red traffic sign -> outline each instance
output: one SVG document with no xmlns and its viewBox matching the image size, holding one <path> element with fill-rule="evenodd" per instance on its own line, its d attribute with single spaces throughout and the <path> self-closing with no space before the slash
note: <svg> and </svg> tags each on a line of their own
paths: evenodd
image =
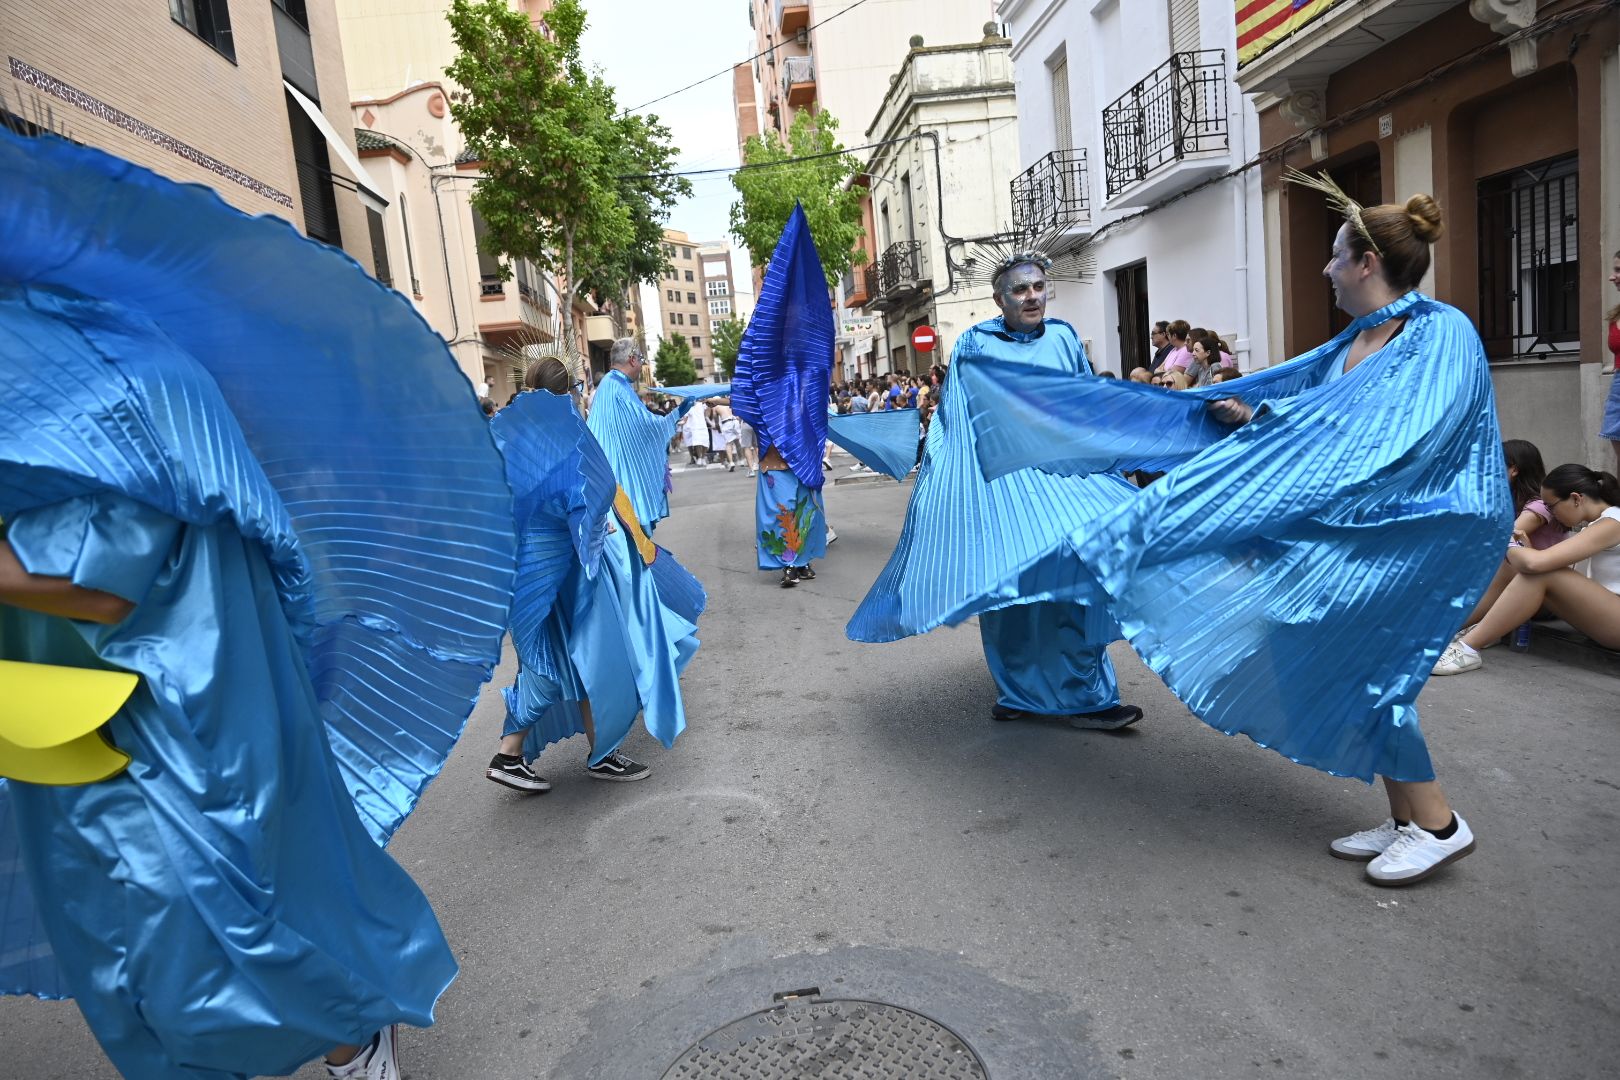
<svg viewBox="0 0 1620 1080">
<path fill-rule="evenodd" d="M 923 325 L 914 329 L 911 335 L 911 344 L 917 351 L 925 353 L 932 351 L 936 347 L 937 339 L 936 331 L 931 326 Z"/>
</svg>

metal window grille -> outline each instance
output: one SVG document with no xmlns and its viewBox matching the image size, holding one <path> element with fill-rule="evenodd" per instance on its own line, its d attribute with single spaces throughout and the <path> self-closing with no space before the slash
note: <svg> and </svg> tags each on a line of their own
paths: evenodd
<svg viewBox="0 0 1620 1080">
<path fill-rule="evenodd" d="M 1055 149 L 1010 182 L 1014 228 L 1023 232 L 1044 232 L 1085 222 L 1089 216 L 1086 149 Z"/>
<path fill-rule="evenodd" d="M 1577 155 L 1568 155 L 1478 181 L 1478 206 L 1480 331 L 1489 357 L 1504 357 L 1575 352 L 1579 341 L 1578 184 Z"/>
<path fill-rule="evenodd" d="M 1226 106 L 1227 74 L 1223 48 L 1175 53 L 1163 64 L 1109 105 L 1103 112 L 1106 192 L 1110 199 L 1159 167 L 1195 153 L 1228 149 L 1228 122 Z"/>
</svg>

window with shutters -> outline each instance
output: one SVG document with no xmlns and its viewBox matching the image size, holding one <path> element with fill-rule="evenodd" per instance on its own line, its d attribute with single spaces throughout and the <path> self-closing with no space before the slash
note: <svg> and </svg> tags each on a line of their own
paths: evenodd
<svg viewBox="0 0 1620 1080">
<path fill-rule="evenodd" d="M 1054 122 L 1054 149 L 1062 150 L 1074 147 L 1068 70 L 1066 53 L 1059 56 L 1050 68 L 1051 94 Z"/>
<path fill-rule="evenodd" d="M 1169 0 L 1170 52 L 1175 53 L 1193 51 L 1200 49 L 1200 30 L 1198 16 L 1199 0 Z"/>
<path fill-rule="evenodd" d="M 389 264 L 383 215 L 370 207 L 365 207 L 366 211 L 376 278 L 382 284 L 392 287 L 392 278 Z"/>
<path fill-rule="evenodd" d="M 323 134 L 290 94 L 285 95 L 301 203 L 307 236 L 334 246 L 342 245 L 327 142 Z"/>
<path fill-rule="evenodd" d="M 1496 358 L 1564 353 L 1578 351 L 1580 291 L 1578 255 L 1578 156 L 1571 154 L 1482 179 L 1477 184 L 1479 264 L 1479 330 L 1489 356 Z"/>
</svg>

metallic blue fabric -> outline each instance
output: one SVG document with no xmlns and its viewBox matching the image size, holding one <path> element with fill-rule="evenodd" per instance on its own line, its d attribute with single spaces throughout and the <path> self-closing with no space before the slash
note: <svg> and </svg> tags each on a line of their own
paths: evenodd
<svg viewBox="0 0 1620 1080">
<path fill-rule="evenodd" d="M 774 448 L 801 483 L 818 490 L 823 486 L 822 463 L 827 433 L 827 406 L 835 337 L 835 326 L 825 277 L 802 207 L 797 204 L 783 231 L 764 276 L 755 309 L 742 340 L 732 382 L 731 405 L 734 413 L 755 429 L 761 457 Z"/>
<path fill-rule="evenodd" d="M 997 688 L 997 705 L 1044 715 L 1067 715 L 1102 710 L 1119 704 L 1118 684 L 1106 648 L 1117 633 L 1104 605 L 1081 606 L 1067 603 L 1032 603 L 983 612 L 978 619 L 985 659 Z"/>
<path fill-rule="evenodd" d="M 886 474 L 900 481 L 916 467 L 921 436 L 920 412 L 916 408 L 881 412 L 834 415 L 828 416 L 828 437 L 874 471 Z"/>
<path fill-rule="evenodd" d="M 587 426 L 605 454 L 619 485 L 627 493 L 642 525 L 649 533 L 669 512 L 666 482 L 668 448 L 685 408 L 662 415 L 652 413 L 640 399 L 635 388 L 621 371 L 611 370 L 603 378 L 590 405 Z"/>
<path fill-rule="evenodd" d="M 826 554 L 826 522 L 821 489 L 802 484 L 790 471 L 761 469 L 757 479 L 756 498 L 756 543 L 758 566 L 761 570 L 779 570 L 787 566 L 802 567 Z"/>
<path fill-rule="evenodd" d="M 662 386 L 653 388 L 654 393 L 676 397 L 686 400 L 702 399 L 727 396 L 731 391 L 731 384 L 700 383 L 685 386 L 671 387 Z"/>
<path fill-rule="evenodd" d="M 960 384 L 962 371 L 996 360 L 1048 369 L 1054 379 L 1077 387 L 1116 380 L 1091 379 L 1084 351 L 1071 326 L 1059 320 L 1046 320 L 1041 336 L 1011 337 L 998 317 L 972 327 L 957 339 L 948 380 L 925 442 L 924 456 L 896 549 L 847 627 L 848 637 L 861 641 L 890 641 L 963 621 L 979 613 L 1011 605 L 1055 601 L 1088 604 L 1104 603 L 1105 593 L 1069 550 L 1070 522 L 1093 516 L 1132 498 L 1136 489 L 1118 476 L 1059 477 L 1029 469 L 986 482 L 975 455 L 974 434 L 963 411 Z M 1118 636 L 1110 629 L 1100 642 Z"/>
<path fill-rule="evenodd" d="M 215 1079 L 290 1070 L 336 1043 L 361 1041 L 387 1022 L 426 1023 L 455 966 L 423 897 L 380 848 L 442 765 L 498 655 L 515 560 L 511 497 L 471 387 L 415 310 L 336 250 L 304 239 L 279 218 L 246 218 L 205 188 L 177 185 L 96 150 L 0 133 L 0 514 L 25 566 L 120 592 L 138 605 L 125 622 L 105 628 L 0 608 L 0 651 L 10 657 L 134 669 L 143 682 L 109 729 L 135 762 L 120 778 L 76 790 L 0 785 L 0 991 L 77 996 L 94 1031 L 126 1077 Z"/>
<path fill-rule="evenodd" d="M 620 746 L 640 712 L 648 731 L 669 746 L 686 724 L 678 677 L 699 646 L 694 631 L 706 599 L 701 585 L 665 550 L 657 547 L 654 562 L 646 566 L 630 544 L 626 528 L 610 515 L 616 484 L 608 459 L 567 398 L 537 391 L 521 395 L 491 423 L 502 450 L 518 516 L 519 562 L 511 616 L 512 638 L 522 666 L 517 681 L 503 692 L 508 711 L 502 734 L 527 732 L 523 756 L 532 761 L 550 744 L 584 731 L 581 703 L 589 701 L 596 735 L 590 759 L 595 764 Z"/>
<path fill-rule="evenodd" d="M 1340 776 L 1422 781 L 1434 776 L 1413 703 L 1444 645 L 1483 592 L 1501 555 L 1512 519 L 1488 367 L 1477 333 L 1461 311 L 1412 292 L 1353 324 L 1327 344 L 1269 372 L 1197 391 L 1170 392 L 1104 380 L 1077 389 L 1050 376 L 1005 365 L 970 373 L 964 383 L 987 475 L 1049 459 L 1052 470 L 1170 467 L 1165 476 L 1111 512 L 1070 517 L 1073 546 L 1110 593 L 1113 613 L 1136 650 L 1195 714 L 1225 733 L 1242 733 L 1296 761 Z M 1408 321 L 1391 343 L 1336 379 L 1354 335 L 1396 316 Z M 1259 407 L 1253 422 L 1235 429 L 1213 423 L 1202 410 L 1209 399 L 1238 395 Z"/>
</svg>

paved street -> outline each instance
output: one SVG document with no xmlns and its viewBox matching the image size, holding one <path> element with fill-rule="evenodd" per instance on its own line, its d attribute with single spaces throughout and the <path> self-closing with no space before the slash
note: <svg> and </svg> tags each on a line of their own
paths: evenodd
<svg viewBox="0 0 1620 1080">
<path fill-rule="evenodd" d="M 1076 1078 L 1610 1077 L 1620 1051 L 1617 812 L 1620 808 L 1620 741 L 1613 678 L 1495 649 L 1480 673 L 1432 682 L 1423 697 L 1425 727 L 1445 786 L 1480 838 L 1477 854 L 1430 882 L 1402 892 L 1364 885 L 1360 866 L 1327 857 L 1327 840 L 1383 818 L 1381 797 L 1358 783 L 1330 778 L 1196 723 L 1123 644 L 1113 648 L 1127 699 L 1148 710 L 1139 728 L 1113 735 L 990 721 L 991 686 L 972 626 L 881 647 L 847 642 L 841 629 L 892 547 L 910 488 L 887 483 L 828 488 L 828 513 L 841 535 L 815 581 L 786 592 L 752 568 L 753 481 L 713 468 L 677 473 L 675 512 L 657 534 L 710 589 L 701 650 L 684 678 L 691 728 L 668 752 L 637 730 L 626 749 L 655 769 L 646 783 L 609 786 L 583 776 L 583 739 L 550 750 L 539 765 L 555 790 L 525 799 L 480 778 L 497 739 L 511 656 L 484 693 L 460 748 L 391 848 L 431 896 L 463 966 L 432 1031 L 404 1033 L 405 1076 L 419 1080 L 654 1080 L 695 1039 L 795 988 L 895 1002 L 937 1018 L 976 1047 L 996 1080 Z M 113 1077 L 71 1004 L 0 1000 L 0 1076 L 44 1080 Z"/>
</svg>

